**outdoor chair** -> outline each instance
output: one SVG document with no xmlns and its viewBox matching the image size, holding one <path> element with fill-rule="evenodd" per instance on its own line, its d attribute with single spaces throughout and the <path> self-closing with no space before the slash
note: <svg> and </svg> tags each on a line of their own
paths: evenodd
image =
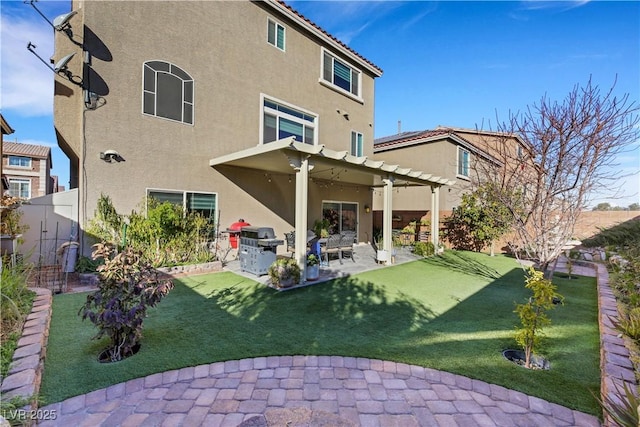
<svg viewBox="0 0 640 427">
<path fill-rule="evenodd" d="M 287 247 L 286 250 L 287 252 L 291 252 L 291 256 L 293 259 L 295 252 L 295 230 L 289 233 L 285 233 L 285 239 Z M 307 250 L 309 250 L 309 246 L 315 237 L 315 233 L 311 230 L 307 230 Z"/>
<path fill-rule="evenodd" d="M 350 259 L 355 262 L 354 255 L 353 257 L 354 252 L 353 247 L 355 240 L 356 234 L 352 231 L 346 231 L 341 234 L 340 249 L 340 261 L 346 253 Z"/>
<path fill-rule="evenodd" d="M 340 244 L 343 237 L 339 234 L 331 234 L 327 239 L 325 244 L 321 248 L 321 255 L 324 255 L 327 265 L 329 265 L 329 255 L 336 253 L 339 255 L 340 261 L 342 263 L 341 255 L 340 250 L 341 252 Z"/>
<path fill-rule="evenodd" d="M 289 233 L 285 233 L 285 238 L 287 247 L 286 250 L 287 252 L 291 252 L 292 259 L 295 253 L 295 231 L 293 231 Z"/>
</svg>

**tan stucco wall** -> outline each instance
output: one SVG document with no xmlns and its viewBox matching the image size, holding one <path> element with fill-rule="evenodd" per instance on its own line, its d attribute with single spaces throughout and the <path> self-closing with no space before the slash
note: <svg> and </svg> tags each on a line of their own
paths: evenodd
<svg viewBox="0 0 640 427">
<path fill-rule="evenodd" d="M 465 189 L 466 180 L 456 177 L 457 167 L 457 145 L 447 140 L 433 142 L 404 148 L 384 151 L 375 154 L 374 159 L 383 160 L 389 164 L 397 164 L 417 170 L 423 171 L 425 173 L 455 181 L 457 182 L 452 186 L 443 186 L 440 190 L 440 211 L 449 211 L 460 203 L 461 191 Z M 431 210 L 431 187 L 409 187 L 405 188 L 400 185 L 393 192 L 393 210 Z M 383 196 L 382 189 L 375 189 L 373 202 L 374 210 L 382 210 Z"/>
<path fill-rule="evenodd" d="M 288 182 L 288 176 L 273 176 L 269 183 L 262 172 L 223 168 L 216 170 L 207 165 L 210 159 L 260 144 L 261 93 L 318 114 L 318 142 L 334 150 L 349 150 L 351 129 L 364 133 L 366 155 L 372 155 L 374 78 L 362 70 L 362 104 L 319 83 L 321 68 L 321 47 L 313 36 L 299 32 L 294 24 L 283 17 L 274 15 L 275 20 L 286 27 L 286 53 L 267 43 L 267 19 L 270 9 L 248 2 L 124 2 L 83 2 L 81 11 L 75 19 L 83 19 L 86 34 L 93 33 L 103 46 L 91 59 L 92 82 L 103 81 L 107 89 L 97 109 L 85 111 L 83 134 L 81 90 L 66 84 L 74 92 L 69 96 L 56 92 L 56 128 L 71 150 L 82 159 L 79 166 L 80 186 L 86 186 L 86 192 L 81 192 L 80 224 L 91 217 L 101 193 L 109 194 L 120 213 L 127 213 L 142 201 L 146 188 L 217 192 L 222 229 L 241 218 L 255 225 L 273 226 L 280 236 L 291 229 L 293 222 L 294 184 Z M 191 75 L 195 81 L 194 126 L 142 115 L 142 66 L 147 60 L 161 60 L 173 63 Z M 99 155 L 106 150 L 116 150 L 125 161 L 106 164 Z M 320 211 L 320 199 L 310 187 L 309 221 L 316 219 L 311 212 Z M 350 201 L 370 202 L 370 195 L 354 195 Z M 337 110 L 349 112 L 348 121 Z M 362 236 L 367 222 L 361 224 Z M 75 64 L 83 58 L 76 55 Z"/>
</svg>

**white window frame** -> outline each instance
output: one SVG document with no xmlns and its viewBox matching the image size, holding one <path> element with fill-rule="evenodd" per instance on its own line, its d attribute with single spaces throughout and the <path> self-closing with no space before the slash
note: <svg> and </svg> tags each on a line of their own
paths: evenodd
<svg viewBox="0 0 640 427">
<path fill-rule="evenodd" d="M 264 120 L 265 112 L 276 116 L 276 120 L 279 118 L 284 118 L 304 125 L 313 128 L 313 144 L 308 144 L 314 146 L 318 145 L 319 115 L 309 110 L 299 107 L 295 105 L 268 95 L 261 93 L 260 96 L 260 122 L 259 141 L 258 145 L 267 144 L 275 141 L 264 142 Z M 300 118 L 265 106 L 266 101 L 281 105 L 284 107 L 294 110 L 314 118 L 314 122 L 312 125 L 310 122 Z M 296 141 L 305 143 L 305 141 L 298 141 L 296 138 Z M 276 129 L 276 135 L 278 132 Z M 280 138 L 276 138 L 276 141 Z"/>
<path fill-rule="evenodd" d="M 469 180 L 470 176 L 471 160 L 471 151 L 461 146 L 458 146 L 457 149 L 456 175 L 459 178 Z M 461 167 L 464 167 L 461 163 L 461 154 L 466 152 L 467 157 L 467 161 L 466 170 L 462 171 L 467 173 L 461 173 Z"/>
<path fill-rule="evenodd" d="M 275 20 L 271 18 L 268 18 L 267 31 L 267 42 L 271 45 L 284 52 L 286 51 L 286 27 Z M 273 23 L 274 29 L 274 37 L 273 44 L 269 39 L 269 28 Z M 282 47 L 278 45 L 278 29 L 281 27 L 283 36 L 282 37 Z"/>
<path fill-rule="evenodd" d="M 187 194 L 200 194 L 215 195 L 215 207 L 211 218 L 213 221 L 216 228 L 218 227 L 217 220 L 219 201 L 219 196 L 217 192 L 203 191 L 181 190 L 172 189 L 156 188 L 146 188 L 145 195 L 146 193 L 147 198 L 151 196 L 151 192 L 182 194 L 182 207 L 185 213 L 188 212 L 187 205 Z M 145 200 L 145 211 L 147 207 L 147 202 Z"/>
<path fill-rule="evenodd" d="M 31 179 L 25 179 L 9 178 L 9 188 L 8 193 L 15 197 L 26 199 L 31 199 Z M 14 194 L 13 190 L 12 190 L 11 186 L 16 183 L 19 184 L 19 189 L 18 194 Z M 23 185 L 26 185 L 27 191 L 27 196 L 24 196 L 21 194 L 23 190 Z"/>
<path fill-rule="evenodd" d="M 143 115 L 193 126 L 195 122 L 195 83 L 193 78 L 183 68 L 164 60 L 149 60 L 142 63 L 142 95 L 141 110 Z M 172 118 L 157 115 L 157 97 L 158 91 L 157 82 L 159 73 L 168 74 L 182 80 L 182 97 L 181 120 L 176 120 Z M 154 72 L 154 91 L 146 90 L 145 82 L 145 67 Z M 148 94 L 154 96 L 154 114 L 145 112 L 145 95 Z M 169 72 L 156 70 L 149 65 L 147 65 L 153 62 L 160 62 L 169 65 Z M 191 121 L 186 121 L 184 110 L 186 105 L 191 107 Z M 191 83 L 191 101 L 187 101 L 187 92 L 186 83 Z M 179 75 L 172 72 L 175 68 L 190 78 L 186 79 Z"/>
<path fill-rule="evenodd" d="M 32 158 L 25 156 L 9 155 L 8 158 L 8 166 L 20 168 L 29 168 L 29 170 L 32 166 Z M 28 164 L 27 165 L 17 164 L 13 164 L 11 163 L 12 159 L 19 159 L 21 160 L 26 159 Z"/>
<path fill-rule="evenodd" d="M 364 137 L 362 133 L 354 130 L 351 131 L 350 149 L 349 151 L 351 155 L 355 156 L 360 157 L 364 156 Z M 354 142 L 356 143 L 354 147 Z M 354 140 L 355 136 L 355 142 Z"/>
<path fill-rule="evenodd" d="M 347 96 L 361 103 L 365 103 L 362 97 L 362 71 L 345 60 L 324 48 L 321 48 L 320 71 L 319 83 L 329 88 Z M 357 85 L 358 89 L 356 94 L 346 90 L 337 85 L 333 81 L 333 77 L 335 73 L 333 65 L 332 66 L 332 80 L 327 80 L 324 78 L 325 58 L 325 54 L 332 58 L 332 64 L 337 60 L 343 65 L 351 69 L 352 73 L 351 76 L 353 76 L 354 71 L 357 75 Z"/>
</svg>

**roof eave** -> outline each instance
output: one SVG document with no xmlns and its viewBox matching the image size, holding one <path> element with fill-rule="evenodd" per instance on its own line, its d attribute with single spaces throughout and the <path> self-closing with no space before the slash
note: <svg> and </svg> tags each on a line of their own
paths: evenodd
<svg viewBox="0 0 640 427">
<path fill-rule="evenodd" d="M 284 4 L 276 0 L 269 0 L 260 3 L 267 5 L 283 14 L 293 20 L 297 22 L 304 28 L 325 42 L 356 63 L 361 67 L 376 77 L 381 77 L 383 73 L 381 69 L 366 60 L 347 47 L 336 39 L 330 36 L 308 21 L 303 18 Z"/>
</svg>

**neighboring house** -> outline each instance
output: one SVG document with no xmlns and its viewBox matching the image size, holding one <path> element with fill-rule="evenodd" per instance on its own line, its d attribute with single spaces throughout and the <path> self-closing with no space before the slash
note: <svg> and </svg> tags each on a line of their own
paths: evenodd
<svg viewBox="0 0 640 427">
<path fill-rule="evenodd" d="M 14 131 L 10 126 L 3 116 L 0 113 L 0 129 L 1 133 L 0 152 L 0 159 L 2 159 L 4 140 L 4 136 L 13 133 Z M 0 191 L 0 196 L 2 196 L 5 191 L 9 189 L 9 185 L 3 173 L 3 162 L 0 161 L 0 179 L 2 183 Z"/>
<path fill-rule="evenodd" d="M 475 162 L 489 162 L 502 167 L 507 163 L 514 164 L 513 159 L 522 158 L 522 143 L 519 138 L 503 133 L 441 126 L 432 130 L 405 132 L 376 139 L 374 143 L 375 159 L 383 158 L 390 163 L 399 163 L 417 170 L 423 170 L 456 183 L 441 193 L 437 204 L 440 216 L 446 216 L 460 203 L 462 194 L 470 189 L 471 180 L 478 171 Z M 431 218 L 432 203 L 425 203 L 425 188 L 402 188 L 394 194 L 394 228 L 401 228 L 411 221 Z M 377 195 L 374 199 L 374 218 L 378 218 L 382 203 L 381 196 Z M 379 222 L 374 219 L 374 227 Z M 513 155 L 505 156 L 512 151 Z"/>
<path fill-rule="evenodd" d="M 439 187 L 449 182 L 373 159 L 374 80 L 383 74 L 380 68 L 280 1 L 248 2 L 147 2 L 73 1 L 74 14 L 56 35 L 55 60 L 76 53 L 55 78 L 54 117 L 59 146 L 70 159 L 71 188 L 78 188 L 81 227 L 92 218 L 100 194 L 109 195 L 119 213 L 130 213 L 148 196 L 177 203 L 210 217 L 223 231 L 241 217 L 253 225 L 273 227 L 278 237 L 296 228 L 296 258 L 303 264 L 306 230 L 323 217 L 330 218 L 334 231 L 355 230 L 359 242 L 372 239 L 372 187 L 380 186 L 390 193 L 395 182 Z"/>
<path fill-rule="evenodd" d="M 3 141 L 2 158 L 2 172 L 8 183 L 8 190 L 5 192 L 12 196 L 24 199 L 29 199 L 50 194 L 54 192 L 54 184 L 50 174 L 52 166 L 51 149 L 46 146 Z"/>
</svg>

